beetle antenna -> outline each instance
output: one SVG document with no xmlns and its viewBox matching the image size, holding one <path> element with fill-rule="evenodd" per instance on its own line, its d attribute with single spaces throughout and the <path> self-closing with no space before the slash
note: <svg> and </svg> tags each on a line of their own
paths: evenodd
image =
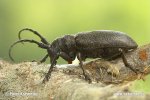
<svg viewBox="0 0 150 100">
<path fill-rule="evenodd" d="M 41 43 L 38 42 L 34 40 L 24 39 L 20 40 L 19 40 L 15 42 L 10 46 L 9 51 L 9 56 L 12 61 L 14 61 L 13 57 L 11 55 L 11 51 L 14 46 L 19 43 L 26 42 L 33 43 L 37 44 L 40 48 L 48 49 L 50 47 L 48 45 Z"/>
<path fill-rule="evenodd" d="M 49 44 L 47 40 L 36 31 L 32 29 L 26 28 L 23 29 L 19 31 L 18 36 L 19 40 L 21 40 L 21 33 L 24 31 L 29 31 L 33 33 L 38 36 L 41 40 L 41 42 L 43 42 L 45 44 Z"/>
</svg>

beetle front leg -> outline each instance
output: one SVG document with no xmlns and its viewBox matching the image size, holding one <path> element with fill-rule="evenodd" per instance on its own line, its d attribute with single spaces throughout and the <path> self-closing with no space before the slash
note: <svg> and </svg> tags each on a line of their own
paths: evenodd
<svg viewBox="0 0 150 100">
<path fill-rule="evenodd" d="M 85 80 L 88 80 L 90 84 L 92 81 L 87 74 L 86 74 L 84 69 L 83 66 L 82 58 L 81 53 L 78 53 L 77 56 L 78 59 L 80 63 L 79 63 L 81 68 L 83 72 L 83 74 L 85 78 Z"/>
<path fill-rule="evenodd" d="M 131 70 L 137 74 L 137 70 L 133 69 L 129 63 L 127 61 L 127 59 L 126 59 L 124 50 L 120 48 L 119 51 L 121 52 L 121 56 L 124 63 L 126 67 L 130 68 Z"/>
<path fill-rule="evenodd" d="M 68 61 L 68 64 L 72 64 L 72 60 L 73 62 L 74 58 L 72 58 L 67 54 L 64 52 L 60 52 L 59 55 L 61 57 L 65 60 Z"/>
<path fill-rule="evenodd" d="M 57 60 L 59 56 L 58 55 L 51 61 L 51 65 L 48 72 L 42 82 L 43 83 L 45 84 L 48 80 L 49 81 L 51 74 L 52 70 L 53 72 L 53 67 L 56 65 L 57 61 L 55 60 Z"/>
</svg>

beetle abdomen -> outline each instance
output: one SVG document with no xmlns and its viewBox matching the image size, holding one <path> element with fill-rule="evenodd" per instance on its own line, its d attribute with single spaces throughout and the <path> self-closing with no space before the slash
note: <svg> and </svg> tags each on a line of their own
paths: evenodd
<svg viewBox="0 0 150 100">
<path fill-rule="evenodd" d="M 86 32 L 82 32 L 78 34 L 77 34 L 75 39 L 76 41 L 76 45 L 79 50 L 84 50 L 88 49 L 92 50 L 93 48 L 93 50 L 99 48 L 105 48 L 109 47 L 116 48 L 121 48 L 132 49 L 137 48 L 137 45 L 135 41 L 125 34 L 121 32 L 114 31 L 110 31 L 109 30 L 105 31 L 96 31 Z"/>
</svg>

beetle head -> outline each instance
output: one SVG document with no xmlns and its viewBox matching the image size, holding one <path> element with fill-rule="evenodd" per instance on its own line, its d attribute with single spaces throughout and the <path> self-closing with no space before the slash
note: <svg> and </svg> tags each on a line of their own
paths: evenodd
<svg viewBox="0 0 150 100">
<path fill-rule="evenodd" d="M 12 44 L 9 49 L 9 55 L 10 59 L 14 61 L 11 55 L 11 51 L 12 47 L 18 43 L 28 42 L 32 43 L 37 44 L 40 48 L 47 49 L 48 56 L 50 57 L 51 61 L 51 63 L 53 59 L 58 56 L 59 53 L 62 52 L 66 53 L 70 58 L 75 59 L 76 50 L 74 49 L 76 49 L 76 45 L 74 36 L 68 35 L 63 36 L 65 37 L 59 38 L 58 38 L 51 43 L 51 44 L 42 36 L 36 31 L 32 29 L 26 28 L 21 30 L 20 30 L 18 34 L 18 36 L 19 40 Z M 34 40 L 25 39 L 21 39 L 21 33 L 23 33 L 23 31 L 29 31 L 36 35 L 37 36 L 41 39 L 41 42 L 38 42 Z"/>
</svg>

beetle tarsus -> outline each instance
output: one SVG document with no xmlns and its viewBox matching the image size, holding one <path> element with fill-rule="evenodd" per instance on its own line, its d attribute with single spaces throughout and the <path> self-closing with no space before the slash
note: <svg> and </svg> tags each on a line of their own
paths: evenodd
<svg viewBox="0 0 150 100">
<path fill-rule="evenodd" d="M 51 74 L 51 73 L 53 69 L 53 67 L 51 66 L 48 72 L 45 76 L 42 82 L 43 83 L 45 84 L 48 80 L 49 81 Z"/>
<path fill-rule="evenodd" d="M 45 77 L 42 82 L 44 85 L 48 80 L 49 82 L 50 76 L 50 74 L 52 73 L 47 73 Z"/>
<path fill-rule="evenodd" d="M 42 63 L 45 62 L 48 57 L 48 54 L 47 54 L 43 57 L 45 58 L 43 58 L 38 62 Z"/>
</svg>

